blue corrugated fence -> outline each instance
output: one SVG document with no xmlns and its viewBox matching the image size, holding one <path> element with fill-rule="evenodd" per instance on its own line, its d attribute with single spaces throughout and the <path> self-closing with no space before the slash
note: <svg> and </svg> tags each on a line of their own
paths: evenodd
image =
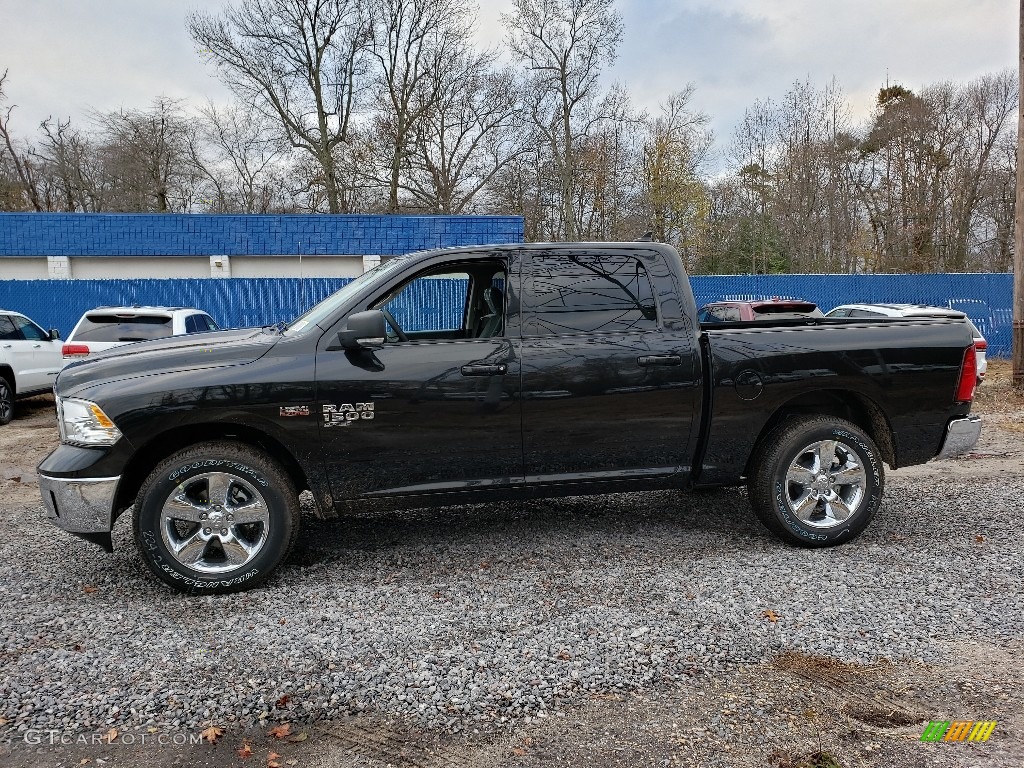
<svg viewBox="0 0 1024 768">
<path fill-rule="evenodd" d="M 290 319 L 350 281 L 345 278 L 235 278 L 229 279 L 0 281 L 0 307 L 25 313 L 45 327 L 57 327 L 65 336 L 85 311 L 101 305 L 153 305 L 198 307 L 207 311 L 224 327 L 262 325 Z M 762 299 L 776 296 L 808 299 L 826 310 L 845 303 L 910 302 L 952 307 L 967 313 L 988 339 L 990 355 L 1009 356 L 1011 348 L 1012 297 L 1013 275 L 1005 273 L 985 274 L 873 275 L 770 275 L 698 276 L 691 278 L 698 305 L 722 299 Z M 444 324 L 459 321 L 465 290 L 457 281 L 423 281 L 427 304 L 444 307 Z M 400 324 L 409 328 L 424 329 L 404 306 L 397 306 L 395 314 Z"/>
</svg>

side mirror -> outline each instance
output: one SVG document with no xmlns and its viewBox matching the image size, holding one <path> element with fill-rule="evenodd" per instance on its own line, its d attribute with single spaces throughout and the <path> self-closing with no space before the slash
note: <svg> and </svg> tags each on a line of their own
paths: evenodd
<svg viewBox="0 0 1024 768">
<path fill-rule="evenodd" d="M 384 344 L 386 339 L 386 323 L 383 313 L 379 310 L 369 310 L 353 314 L 348 319 L 344 330 L 339 331 L 338 338 L 342 347 L 346 349 L 353 349 L 378 347 Z"/>
<path fill-rule="evenodd" d="M 57 341 L 61 339 L 61 336 L 59 330 L 55 328 L 51 328 L 49 331 L 49 339 L 52 341 Z"/>
</svg>

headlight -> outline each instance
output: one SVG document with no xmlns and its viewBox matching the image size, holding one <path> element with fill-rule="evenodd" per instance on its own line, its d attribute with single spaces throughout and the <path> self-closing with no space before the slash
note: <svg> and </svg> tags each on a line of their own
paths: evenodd
<svg viewBox="0 0 1024 768">
<path fill-rule="evenodd" d="M 68 443 L 89 446 L 110 446 L 122 437 L 121 433 L 98 405 L 89 401 L 70 398 L 56 398 L 59 427 L 62 441 Z"/>
</svg>

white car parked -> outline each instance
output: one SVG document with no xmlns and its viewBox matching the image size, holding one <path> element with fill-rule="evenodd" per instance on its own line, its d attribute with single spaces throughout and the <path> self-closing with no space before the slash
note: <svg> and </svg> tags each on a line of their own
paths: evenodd
<svg viewBox="0 0 1024 768">
<path fill-rule="evenodd" d="M 13 417 L 13 406 L 16 399 L 51 391 L 57 374 L 65 364 L 62 353 L 59 333 L 54 329 L 46 331 L 27 317 L 19 313 L 0 309 L 0 426 L 9 423 Z"/>
<path fill-rule="evenodd" d="M 86 312 L 76 325 L 63 346 L 63 357 L 69 360 L 82 359 L 93 353 L 134 342 L 216 330 L 220 328 L 209 314 L 195 308 L 124 306 L 120 307 L 100 307 Z"/>
<path fill-rule="evenodd" d="M 976 355 L 977 374 L 979 383 L 983 380 L 987 369 L 987 342 L 983 335 L 965 313 L 954 309 L 920 304 L 849 304 L 839 306 L 826 313 L 826 317 L 869 318 L 888 317 L 949 317 L 966 319 L 972 330 Z"/>
</svg>

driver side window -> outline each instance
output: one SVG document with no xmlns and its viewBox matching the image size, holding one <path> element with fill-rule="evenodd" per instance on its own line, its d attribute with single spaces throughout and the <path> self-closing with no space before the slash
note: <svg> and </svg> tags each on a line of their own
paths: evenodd
<svg viewBox="0 0 1024 768">
<path fill-rule="evenodd" d="M 404 341 L 488 338 L 502 335 L 504 331 L 505 302 L 503 290 L 506 274 L 502 265 L 490 262 L 448 265 L 430 270 L 414 277 L 370 306 L 383 311 L 389 327 L 389 342 Z"/>
</svg>

